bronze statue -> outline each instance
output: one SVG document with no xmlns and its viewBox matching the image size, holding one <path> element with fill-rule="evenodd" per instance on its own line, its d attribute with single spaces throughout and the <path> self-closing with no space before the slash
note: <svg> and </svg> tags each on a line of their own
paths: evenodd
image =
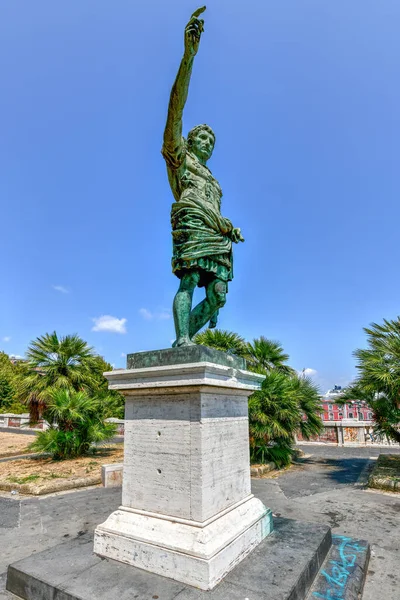
<svg viewBox="0 0 400 600">
<path fill-rule="evenodd" d="M 216 327 L 219 308 L 225 305 L 228 282 L 233 279 L 232 260 L 232 242 L 244 241 L 239 228 L 234 228 L 229 220 L 221 216 L 220 210 L 222 190 L 206 164 L 214 149 L 215 137 L 213 130 L 206 124 L 195 126 L 189 133 L 186 141 L 182 136 L 182 116 L 187 97 L 193 62 L 198 50 L 205 22 L 199 17 L 207 7 L 201 7 L 194 12 L 185 29 L 184 44 L 184 54 L 171 92 L 163 144 L 162 153 L 166 161 L 169 183 L 175 199 L 171 211 L 173 246 L 172 269 L 181 282 L 173 304 L 176 339 L 173 346 L 193 345 L 192 338 L 208 321 L 210 327 Z M 196 286 L 205 287 L 206 298 L 192 310 L 192 297 Z"/>
</svg>

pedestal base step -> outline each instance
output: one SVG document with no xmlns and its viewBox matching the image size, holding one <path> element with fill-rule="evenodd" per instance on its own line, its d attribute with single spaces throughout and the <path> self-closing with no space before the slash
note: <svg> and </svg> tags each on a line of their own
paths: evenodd
<svg viewBox="0 0 400 600">
<path fill-rule="evenodd" d="M 7 589 L 24 600 L 46 600 L 56 598 L 60 600 L 150 600 L 155 597 L 161 600 L 270 600 L 314 600 L 320 598 L 339 598 L 345 600 L 353 600 L 362 589 L 364 581 L 369 549 L 367 543 L 335 536 L 333 548 L 330 529 L 325 526 L 279 518 L 274 520 L 275 530 L 247 557 L 230 572 L 220 584 L 211 591 L 203 591 L 155 574 L 108 559 L 102 559 L 93 553 L 93 536 L 86 535 L 10 565 L 8 570 Z M 344 585 L 331 588 L 332 592 L 322 586 L 324 580 L 332 586 L 335 580 Z"/>
<path fill-rule="evenodd" d="M 346 536 L 332 535 L 332 546 L 316 578 L 309 595 L 309 600 L 316 600 L 320 599 L 325 600 L 359 600 L 362 594 L 370 556 L 370 550 L 369 543 L 364 540 L 355 540 Z"/>
<path fill-rule="evenodd" d="M 107 520 L 96 528 L 94 539 L 94 552 L 102 557 L 119 561 L 181 582 L 203 590 L 213 589 L 232 569 L 258 546 L 274 530 L 271 510 L 265 507 L 261 501 L 253 496 L 249 496 L 242 503 L 202 524 L 192 521 L 176 520 L 160 515 L 156 515 L 123 507 L 111 514 Z"/>
</svg>

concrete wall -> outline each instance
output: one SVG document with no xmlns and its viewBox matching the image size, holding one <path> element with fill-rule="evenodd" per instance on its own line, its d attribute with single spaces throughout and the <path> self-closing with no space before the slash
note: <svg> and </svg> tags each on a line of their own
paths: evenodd
<svg viewBox="0 0 400 600">
<path fill-rule="evenodd" d="M 321 443 L 332 444 L 342 446 L 392 446 L 399 447 L 400 445 L 387 439 L 386 437 L 379 437 L 374 432 L 374 423 L 369 421 L 340 420 L 342 421 L 328 421 L 324 422 L 324 431 L 318 436 L 313 436 L 309 442 L 305 441 L 299 432 L 296 437 L 297 443 Z"/>
<path fill-rule="evenodd" d="M 0 414 L 0 427 L 13 428 L 27 428 L 40 431 L 48 428 L 49 426 L 47 422 L 41 420 L 32 427 L 29 426 L 29 413 L 17 414 L 9 413 Z"/>
<path fill-rule="evenodd" d="M 0 427 L 5 428 L 28 428 L 32 430 L 37 430 L 39 431 L 47 429 L 49 425 L 45 420 L 41 420 L 32 427 L 29 427 L 29 413 L 17 414 L 9 413 L 0 414 Z M 105 421 L 116 423 L 117 427 L 117 435 L 122 436 L 124 435 L 124 431 L 125 421 L 121 419 L 110 418 Z"/>
</svg>

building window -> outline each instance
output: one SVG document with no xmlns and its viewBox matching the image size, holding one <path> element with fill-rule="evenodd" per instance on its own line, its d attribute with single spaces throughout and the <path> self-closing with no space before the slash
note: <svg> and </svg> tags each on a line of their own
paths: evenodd
<svg viewBox="0 0 400 600">
<path fill-rule="evenodd" d="M 329 413 L 329 420 L 331 420 L 331 422 L 334 418 L 333 413 Z"/>
<path fill-rule="evenodd" d="M 371 420 L 372 420 L 373 417 L 372 412 L 369 412 L 368 415 L 368 419 Z"/>
<path fill-rule="evenodd" d="M 343 413 L 341 412 L 339 412 L 339 417 L 343 418 L 341 417 L 343 417 Z"/>
<path fill-rule="evenodd" d="M 358 416 L 359 420 L 364 420 L 364 417 L 362 412 L 359 412 Z"/>
<path fill-rule="evenodd" d="M 328 408 L 331 412 L 333 410 L 333 406 L 334 405 L 330 404 L 329 403 Z"/>
<path fill-rule="evenodd" d="M 351 419 L 353 418 L 353 414 L 354 413 L 350 412 L 349 411 L 348 418 L 352 418 Z"/>
</svg>

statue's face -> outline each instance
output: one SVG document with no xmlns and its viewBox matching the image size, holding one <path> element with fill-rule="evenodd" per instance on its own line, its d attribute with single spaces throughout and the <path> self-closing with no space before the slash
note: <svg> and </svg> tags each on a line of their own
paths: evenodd
<svg viewBox="0 0 400 600">
<path fill-rule="evenodd" d="M 192 143 L 191 150 L 197 157 L 203 161 L 207 161 L 211 157 L 214 147 L 215 142 L 214 137 L 210 132 L 204 129 L 198 131 L 192 139 Z"/>
</svg>

